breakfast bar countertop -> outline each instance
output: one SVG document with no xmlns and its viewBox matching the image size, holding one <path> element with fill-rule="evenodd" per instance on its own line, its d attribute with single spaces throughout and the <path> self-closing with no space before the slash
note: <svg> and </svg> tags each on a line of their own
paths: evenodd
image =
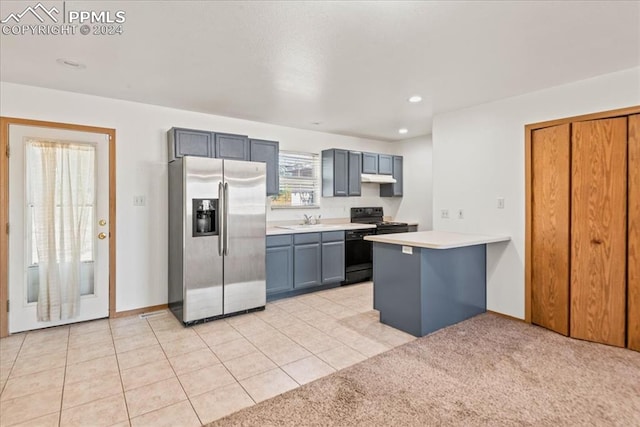
<svg viewBox="0 0 640 427">
<path fill-rule="evenodd" d="M 471 234 L 440 231 L 422 231 L 420 232 L 414 232 L 389 234 L 366 236 L 365 240 L 372 241 L 378 243 L 383 243 L 432 249 L 447 249 L 491 243 L 509 241 L 511 237 L 504 235 L 489 235 Z"/>
</svg>

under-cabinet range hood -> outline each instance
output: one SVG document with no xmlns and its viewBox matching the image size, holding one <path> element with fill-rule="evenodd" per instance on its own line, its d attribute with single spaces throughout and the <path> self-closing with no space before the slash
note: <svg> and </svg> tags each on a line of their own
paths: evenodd
<svg viewBox="0 0 640 427">
<path fill-rule="evenodd" d="M 367 174 L 361 174 L 361 182 L 366 183 L 382 183 L 386 184 L 388 183 L 392 184 L 397 182 L 393 176 L 389 175 Z"/>
</svg>

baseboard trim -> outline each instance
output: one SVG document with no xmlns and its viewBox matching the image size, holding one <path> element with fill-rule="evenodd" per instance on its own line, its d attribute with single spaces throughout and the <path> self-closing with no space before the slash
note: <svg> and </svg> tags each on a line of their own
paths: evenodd
<svg viewBox="0 0 640 427">
<path fill-rule="evenodd" d="M 490 310 L 487 310 L 487 313 L 490 313 L 498 316 L 503 317 L 508 319 L 526 323 L 527 322 L 523 319 L 515 317 L 501 313 Z"/>
<path fill-rule="evenodd" d="M 130 310 L 117 312 L 110 318 L 119 318 L 124 317 L 141 314 L 149 312 L 162 310 L 168 308 L 168 304 L 163 304 L 159 305 L 151 306 Z"/>
</svg>

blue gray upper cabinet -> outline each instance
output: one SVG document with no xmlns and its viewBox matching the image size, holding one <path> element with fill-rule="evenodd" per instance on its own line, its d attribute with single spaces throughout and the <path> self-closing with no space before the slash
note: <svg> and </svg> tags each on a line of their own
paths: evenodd
<svg viewBox="0 0 640 427">
<path fill-rule="evenodd" d="M 279 192 L 279 143 L 276 141 L 271 141 L 255 139 L 250 139 L 250 160 L 253 161 L 262 162 L 266 163 L 266 167 L 267 181 L 266 185 L 267 191 L 267 195 L 277 195 Z"/>
<path fill-rule="evenodd" d="M 351 152 L 347 150 L 335 149 L 331 149 L 322 151 L 322 197 L 336 197 L 357 196 L 361 196 L 361 167 L 362 161 L 360 152 Z"/>
<path fill-rule="evenodd" d="M 393 174 L 393 155 L 379 154 L 378 157 L 378 174 L 391 175 Z"/>
<path fill-rule="evenodd" d="M 214 153 L 212 133 L 207 131 L 203 131 L 178 128 L 173 128 L 168 131 L 168 161 L 170 162 L 185 155 L 207 157 L 213 157 Z"/>
<path fill-rule="evenodd" d="M 248 161 L 250 157 L 249 148 L 249 138 L 245 135 L 240 135 L 220 133 L 215 133 L 215 158 L 238 160 L 243 160 Z"/>
<path fill-rule="evenodd" d="M 378 174 L 378 154 L 374 153 L 370 153 L 362 152 L 362 173 L 369 174 Z"/>
<path fill-rule="evenodd" d="M 362 162 L 362 155 L 360 152 L 356 152 L 350 151 L 348 156 L 349 160 L 348 169 L 348 196 L 361 196 L 361 178 L 362 168 L 361 170 Z"/>
<path fill-rule="evenodd" d="M 348 171 L 349 161 L 348 156 L 349 152 L 347 150 L 331 149 L 322 151 L 322 197 L 346 197 L 348 194 Z"/>
<path fill-rule="evenodd" d="M 393 156 L 392 167 L 392 176 L 396 179 L 396 183 L 392 184 L 381 184 L 380 187 L 380 193 L 379 193 L 381 197 L 388 197 L 403 196 L 403 156 Z"/>
</svg>

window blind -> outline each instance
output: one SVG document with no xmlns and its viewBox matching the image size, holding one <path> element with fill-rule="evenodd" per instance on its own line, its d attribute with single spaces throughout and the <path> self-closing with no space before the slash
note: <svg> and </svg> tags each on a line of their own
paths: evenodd
<svg viewBox="0 0 640 427">
<path fill-rule="evenodd" d="M 294 152 L 280 151 L 279 158 L 280 191 L 278 196 L 274 200 L 273 205 L 290 206 L 308 206 L 319 205 L 319 185 L 320 159 L 319 154 Z"/>
</svg>

